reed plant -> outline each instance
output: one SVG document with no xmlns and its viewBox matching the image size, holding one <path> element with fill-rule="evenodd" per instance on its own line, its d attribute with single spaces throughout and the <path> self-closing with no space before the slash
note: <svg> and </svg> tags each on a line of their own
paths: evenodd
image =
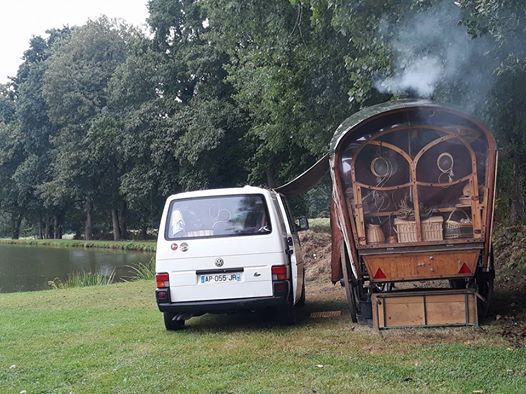
<svg viewBox="0 0 526 394">
<path fill-rule="evenodd" d="M 153 280 L 155 276 L 155 257 L 152 257 L 148 262 L 144 263 L 140 263 L 134 266 L 127 265 L 126 267 L 130 269 L 133 273 L 132 275 L 124 279 L 125 281 L 136 280 Z"/>
<path fill-rule="evenodd" d="M 56 278 L 52 281 L 48 281 L 48 285 L 53 289 L 60 289 L 82 287 L 108 285 L 114 282 L 115 274 L 115 270 L 112 270 L 109 275 L 105 275 L 99 272 L 91 273 L 93 272 L 76 272 L 69 274 L 63 282 L 60 278 Z"/>
</svg>

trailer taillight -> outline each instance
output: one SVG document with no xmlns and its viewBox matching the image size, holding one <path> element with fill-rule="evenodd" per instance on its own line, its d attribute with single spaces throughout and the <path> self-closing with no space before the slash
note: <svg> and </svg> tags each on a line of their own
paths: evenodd
<svg viewBox="0 0 526 394">
<path fill-rule="evenodd" d="M 157 288 L 168 288 L 170 287 L 169 282 L 169 274 L 167 273 L 157 273 L 156 276 L 156 284 Z"/>
<path fill-rule="evenodd" d="M 272 266 L 271 268 L 272 276 L 272 280 L 288 280 L 289 278 L 289 267 L 286 265 L 278 265 L 276 266 Z"/>
<path fill-rule="evenodd" d="M 463 263 L 463 264 L 460 269 L 458 273 L 461 274 L 471 274 L 472 272 L 470 268 L 465 264 L 467 263 Z"/>
<path fill-rule="evenodd" d="M 374 276 L 374 279 L 385 279 L 387 278 L 384 272 L 383 272 L 379 267 Z"/>
</svg>

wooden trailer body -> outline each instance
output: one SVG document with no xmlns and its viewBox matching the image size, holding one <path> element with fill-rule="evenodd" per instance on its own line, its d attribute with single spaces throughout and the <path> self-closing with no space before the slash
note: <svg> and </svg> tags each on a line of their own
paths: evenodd
<svg viewBox="0 0 526 394">
<path fill-rule="evenodd" d="M 478 121 L 460 112 L 425 101 L 402 101 L 382 104 L 362 110 L 349 118 L 339 126 L 330 144 L 329 163 L 333 186 L 333 205 L 331 211 L 333 242 L 332 281 L 343 280 L 354 319 L 359 318 L 365 304 L 382 298 L 381 293 L 396 297 L 392 287 L 393 282 L 448 280 L 452 287 L 466 289 L 466 294 L 479 299 L 479 311 L 486 308 L 493 284 L 494 269 L 492 263 L 491 240 L 497 155 L 495 140 L 489 131 Z M 372 303 L 373 318 L 379 306 Z M 473 312 L 465 323 L 473 324 Z M 471 301 L 465 304 L 465 312 L 470 310 Z M 434 319 L 447 323 L 447 319 L 442 316 Z M 425 289 L 418 297 L 428 294 L 431 290 Z M 445 305 L 450 297 L 443 297 Z M 404 296 L 407 301 L 416 299 Z"/>
</svg>

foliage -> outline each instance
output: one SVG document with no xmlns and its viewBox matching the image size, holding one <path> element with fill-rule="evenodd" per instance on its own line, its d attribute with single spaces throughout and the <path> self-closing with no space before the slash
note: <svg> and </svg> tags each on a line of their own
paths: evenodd
<svg viewBox="0 0 526 394">
<path fill-rule="evenodd" d="M 330 219 L 326 217 L 322 217 L 324 218 L 313 218 L 309 219 L 309 226 L 310 230 L 321 233 L 329 233 L 331 232 L 330 223 Z"/>
<path fill-rule="evenodd" d="M 523 110 L 526 81 L 526 3 L 519 0 L 409 0 L 368 0 L 351 2 L 339 0 L 150 0 L 148 23 L 152 36 L 104 17 L 76 27 L 50 30 L 45 35 L 32 38 L 15 79 L 0 88 L 0 221 L 2 234 L 16 238 L 31 231 L 37 238 L 59 238 L 67 230 L 87 240 L 99 237 L 128 238 L 136 228 L 143 237 L 158 224 L 165 197 L 184 190 L 253 184 L 273 187 L 292 179 L 325 153 L 333 131 L 346 117 L 365 106 L 395 98 L 421 94 L 412 88 L 390 89 L 384 84 L 431 58 L 438 70 L 429 95 L 436 102 L 459 107 L 483 120 L 495 133 L 500 149 L 498 215 L 511 223 L 526 222 L 526 118 Z M 327 183 L 291 204 L 314 216 L 327 215 L 330 187 Z M 430 73 L 425 70 L 421 78 L 426 80 Z"/>
</svg>

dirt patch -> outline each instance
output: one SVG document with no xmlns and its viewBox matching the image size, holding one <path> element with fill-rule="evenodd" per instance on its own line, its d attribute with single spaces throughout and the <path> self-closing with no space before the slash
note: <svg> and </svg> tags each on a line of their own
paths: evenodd
<svg viewBox="0 0 526 394">
<path fill-rule="evenodd" d="M 330 277 L 331 269 L 330 265 L 331 251 L 331 234 L 324 232 L 305 231 L 305 232 L 300 233 L 300 237 L 304 257 L 306 274 L 305 275 L 306 282 L 326 282 L 331 285 Z"/>
</svg>

